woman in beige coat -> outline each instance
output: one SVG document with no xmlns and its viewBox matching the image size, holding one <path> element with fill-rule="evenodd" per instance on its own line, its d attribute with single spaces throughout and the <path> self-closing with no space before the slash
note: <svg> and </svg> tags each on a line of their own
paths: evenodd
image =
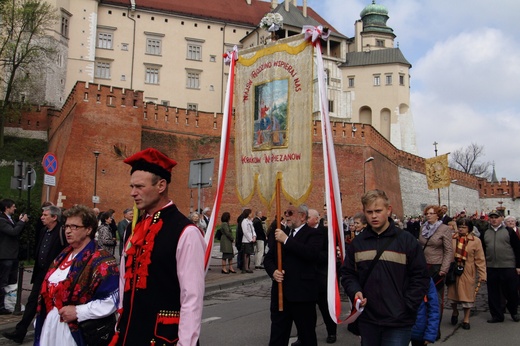
<svg viewBox="0 0 520 346">
<path fill-rule="evenodd" d="M 451 321 L 452 325 L 458 324 L 458 317 L 459 313 L 457 309 L 458 304 L 461 304 L 464 312 L 464 316 L 462 328 L 468 330 L 470 329 L 469 319 L 471 309 L 474 305 L 476 293 L 477 281 L 477 273 L 479 282 L 486 282 L 486 262 L 481 240 L 472 234 L 473 224 L 469 218 L 459 218 L 457 222 L 458 233 L 453 235 L 453 247 L 455 250 L 455 265 L 464 267 L 462 274 L 456 278 L 456 282 L 448 286 L 448 295 L 453 311 Z"/>
</svg>

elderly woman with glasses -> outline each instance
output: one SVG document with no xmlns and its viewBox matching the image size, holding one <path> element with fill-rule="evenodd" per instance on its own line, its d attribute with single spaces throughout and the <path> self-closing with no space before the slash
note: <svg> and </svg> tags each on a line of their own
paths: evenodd
<svg viewBox="0 0 520 346">
<path fill-rule="evenodd" d="M 421 232 L 419 236 L 419 242 L 423 248 L 424 253 L 430 275 L 433 280 L 437 290 L 441 314 L 442 318 L 444 292 L 444 288 L 445 276 L 449 269 L 450 264 L 453 260 L 452 232 L 448 226 L 444 224 L 440 218 L 442 215 L 442 209 L 437 205 L 428 205 L 424 210 L 424 215 L 426 219 L 421 228 Z M 438 336 L 440 337 L 440 328 Z"/>
<path fill-rule="evenodd" d="M 88 320 L 99 319 L 111 315 L 116 311 L 118 300 L 119 273 L 115 258 L 108 252 L 98 247 L 94 239 L 98 224 L 97 218 L 92 210 L 85 206 L 77 205 L 64 212 L 65 222 L 65 234 L 69 246 L 62 251 L 50 266 L 42 286 L 35 329 L 35 345 L 44 346 L 48 345 L 57 346 L 86 345 L 87 343 L 79 328 L 79 323 Z M 104 345 L 101 339 L 89 344 Z M 115 326 L 115 315 L 113 321 Z"/>
<path fill-rule="evenodd" d="M 458 317 L 459 313 L 457 309 L 458 303 L 462 306 L 464 313 L 462 328 L 466 330 L 470 329 L 469 321 L 471 308 L 474 306 L 477 284 L 477 275 L 479 283 L 486 282 L 486 264 L 484 252 L 481 241 L 478 237 L 471 233 L 473 229 L 473 222 L 468 218 L 460 218 L 456 220 L 458 232 L 453 235 L 453 246 L 455 250 L 454 258 L 456 267 L 461 268 L 462 272 L 459 271 L 454 284 L 448 285 L 448 296 L 453 310 L 451 320 L 452 325 L 458 324 Z"/>
</svg>

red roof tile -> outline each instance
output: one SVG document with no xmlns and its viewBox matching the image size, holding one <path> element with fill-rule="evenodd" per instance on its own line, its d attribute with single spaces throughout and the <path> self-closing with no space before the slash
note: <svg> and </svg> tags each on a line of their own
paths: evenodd
<svg viewBox="0 0 520 346">
<path fill-rule="evenodd" d="M 245 24 L 253 26 L 257 26 L 264 14 L 271 11 L 271 1 L 251 0 L 252 5 L 248 5 L 246 0 L 135 0 L 136 10 L 148 10 L 172 13 L 201 18 L 205 18 L 240 24 Z M 330 24 L 315 12 L 312 8 L 308 7 L 308 15 L 323 25 L 328 27 L 337 32 Z M 110 4 L 127 7 L 130 7 L 130 0 L 100 0 L 104 4 Z M 298 6 L 300 10 L 303 6 Z"/>
</svg>

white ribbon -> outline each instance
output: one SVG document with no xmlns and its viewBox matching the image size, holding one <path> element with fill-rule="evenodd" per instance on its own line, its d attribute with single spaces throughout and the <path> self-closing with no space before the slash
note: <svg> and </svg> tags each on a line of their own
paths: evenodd
<svg viewBox="0 0 520 346">
<path fill-rule="evenodd" d="M 274 23 L 266 30 L 270 32 L 275 32 L 279 30 L 280 29 L 280 25 Z"/>
<path fill-rule="evenodd" d="M 319 37 L 320 38 L 324 40 L 327 40 L 330 34 L 330 30 L 325 30 L 325 33 L 323 28 L 321 25 L 317 27 L 312 26 L 308 25 L 304 25 L 301 32 L 305 34 L 305 39 L 308 40 L 310 39 L 312 43 L 316 43 Z"/>
<path fill-rule="evenodd" d="M 359 306 L 361 305 L 361 299 L 356 299 L 355 303 L 355 307 L 353 307 L 350 316 L 344 321 L 346 324 L 350 324 L 354 322 L 359 316 L 363 312 L 364 308 L 364 307 Z"/>
<path fill-rule="evenodd" d="M 223 54 L 224 59 L 224 63 L 227 65 L 230 65 L 232 57 L 235 61 L 238 60 L 238 50 L 236 44 L 233 48 L 233 50 Z"/>
</svg>

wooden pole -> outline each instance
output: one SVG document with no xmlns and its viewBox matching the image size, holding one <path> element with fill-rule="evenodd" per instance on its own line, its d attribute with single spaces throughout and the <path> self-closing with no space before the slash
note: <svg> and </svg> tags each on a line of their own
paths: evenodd
<svg viewBox="0 0 520 346">
<path fill-rule="evenodd" d="M 277 229 L 281 229 L 281 185 L 280 187 L 281 182 L 281 178 L 277 176 L 276 185 L 276 209 L 277 225 Z M 283 311 L 283 283 L 279 281 L 278 286 L 278 305 L 279 311 Z M 280 242 L 277 242 L 277 267 L 278 271 L 282 272 L 282 247 Z"/>
</svg>

